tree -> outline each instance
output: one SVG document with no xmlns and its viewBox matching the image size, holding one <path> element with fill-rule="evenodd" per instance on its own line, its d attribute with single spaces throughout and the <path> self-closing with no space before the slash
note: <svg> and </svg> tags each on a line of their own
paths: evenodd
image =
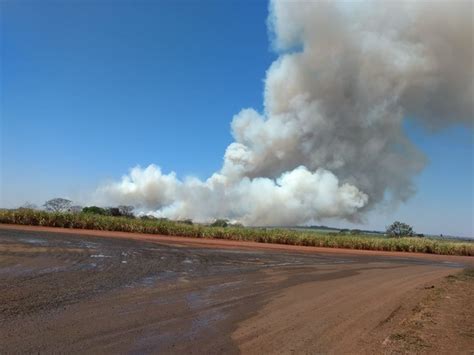
<svg viewBox="0 0 474 355">
<path fill-rule="evenodd" d="M 214 227 L 227 227 L 229 225 L 229 221 L 226 219 L 217 219 L 209 226 Z"/>
<path fill-rule="evenodd" d="M 44 206 L 47 211 L 58 212 L 64 212 L 68 210 L 71 206 L 72 205 L 72 201 L 62 198 L 55 198 L 45 202 L 43 206 Z"/>
<path fill-rule="evenodd" d="M 111 216 L 118 217 L 122 216 L 122 214 L 120 212 L 119 208 L 115 207 L 111 207 L 107 208 L 107 214 Z"/>
<path fill-rule="evenodd" d="M 397 238 L 409 236 L 413 236 L 414 234 L 413 228 L 409 225 L 405 223 L 397 221 L 396 221 L 386 228 L 386 233 L 391 237 L 395 237 Z"/>
<path fill-rule="evenodd" d="M 106 209 L 95 206 L 87 206 L 89 207 L 85 207 L 82 209 L 82 213 L 90 214 L 107 215 L 107 213 L 108 213 Z"/>
<path fill-rule="evenodd" d="M 133 214 L 134 207 L 132 206 L 124 205 L 120 205 L 122 206 L 118 206 L 119 211 L 122 216 L 131 217 L 135 216 Z"/>
</svg>

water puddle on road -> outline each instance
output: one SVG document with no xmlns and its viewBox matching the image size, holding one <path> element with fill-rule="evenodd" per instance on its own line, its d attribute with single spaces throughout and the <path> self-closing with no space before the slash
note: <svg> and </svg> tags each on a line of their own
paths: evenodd
<svg viewBox="0 0 474 355">
<path fill-rule="evenodd" d="M 43 239 L 31 238 L 20 238 L 19 241 L 24 243 L 38 245 L 47 245 L 48 243 L 49 242 Z"/>
</svg>

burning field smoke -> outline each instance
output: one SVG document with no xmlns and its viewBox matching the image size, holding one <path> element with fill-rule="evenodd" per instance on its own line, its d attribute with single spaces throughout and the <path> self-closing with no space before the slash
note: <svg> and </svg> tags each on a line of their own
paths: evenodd
<svg viewBox="0 0 474 355">
<path fill-rule="evenodd" d="M 299 224 L 325 218 L 359 220 L 365 212 L 380 204 L 403 202 L 414 193 L 413 177 L 423 169 L 427 159 L 404 134 L 402 123 L 405 118 L 417 120 L 432 131 L 456 122 L 473 127 L 473 8 L 472 1 L 378 2 L 350 4 L 325 1 L 310 2 L 276 1 L 270 3 L 269 26 L 273 35 L 273 44 L 279 56 L 266 73 L 264 112 L 260 113 L 252 109 L 244 109 L 232 119 L 232 133 L 235 140 L 226 150 L 222 168 L 205 181 L 192 178 L 179 180 L 174 173 L 163 174 L 158 166 L 151 165 L 144 169 L 135 166 L 121 181 L 103 186 L 96 193 L 107 203 L 130 204 L 147 213 L 170 218 L 190 218 L 201 221 L 217 218 L 228 218 L 249 225 L 280 225 Z"/>
</svg>

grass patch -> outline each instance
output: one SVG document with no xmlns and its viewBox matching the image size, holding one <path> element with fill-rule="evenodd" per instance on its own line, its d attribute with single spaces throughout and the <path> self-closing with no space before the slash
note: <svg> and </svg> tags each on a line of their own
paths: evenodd
<svg viewBox="0 0 474 355">
<path fill-rule="evenodd" d="M 392 334 L 389 339 L 393 342 L 397 342 L 404 343 L 405 347 L 409 347 L 410 350 L 414 351 L 418 351 L 427 346 L 426 342 L 421 338 L 413 334 L 410 334 L 406 332 L 402 333 L 398 333 Z"/>
<path fill-rule="evenodd" d="M 369 250 L 415 252 L 449 255 L 457 255 L 474 256 L 474 243 L 438 240 L 412 237 L 406 238 L 386 238 L 378 236 L 360 235 L 341 235 L 284 229 L 274 229 L 238 227 L 215 227 L 164 220 L 149 220 L 81 213 L 60 213 L 23 209 L 17 210 L 0 210 L 0 223 L 40 226 L 100 230 L 142 233 L 201 238 L 210 238 L 294 245 Z"/>
<path fill-rule="evenodd" d="M 474 282 L 474 268 L 466 268 L 461 272 L 453 275 L 449 275 L 446 279 L 450 282 L 460 281 L 469 282 Z"/>
</svg>

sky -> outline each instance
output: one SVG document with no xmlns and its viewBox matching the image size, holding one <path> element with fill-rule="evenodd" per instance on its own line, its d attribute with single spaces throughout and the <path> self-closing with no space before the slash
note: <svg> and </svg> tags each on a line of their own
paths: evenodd
<svg viewBox="0 0 474 355">
<path fill-rule="evenodd" d="M 7 1 L 1 2 L 1 88 L 0 207 L 16 207 L 28 201 L 40 205 L 47 199 L 60 196 L 78 201 L 101 183 L 118 179 L 132 167 L 158 164 L 166 174 L 174 170 L 181 178 L 190 175 L 205 179 L 220 168 L 224 151 L 233 140 L 230 129 L 232 119 L 242 108 L 251 107 L 262 111 L 264 79 L 269 66 L 277 57 L 271 46 L 267 29 L 268 3 L 264 1 L 119 1 Z M 406 203 L 394 208 L 381 208 L 369 214 L 364 224 L 330 221 L 330 225 L 382 229 L 396 219 L 412 224 L 417 232 L 473 236 L 473 165 L 473 133 L 459 125 L 441 131 L 429 132 L 408 119 L 403 129 L 428 158 L 429 164 L 416 179 L 417 193 Z"/>
</svg>

